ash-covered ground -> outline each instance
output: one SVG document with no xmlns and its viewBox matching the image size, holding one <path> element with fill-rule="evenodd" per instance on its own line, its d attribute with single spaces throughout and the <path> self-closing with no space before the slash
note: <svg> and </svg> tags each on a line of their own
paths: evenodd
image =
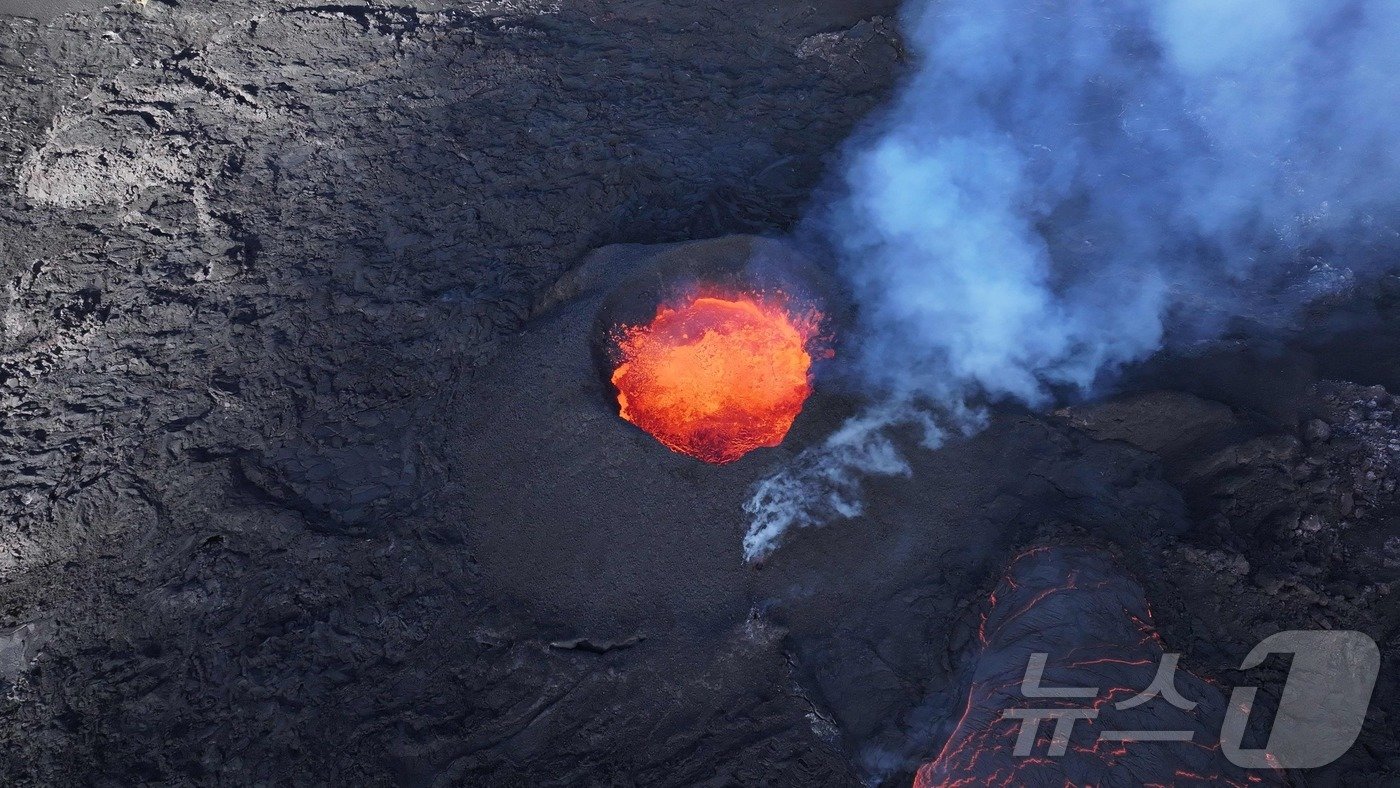
<svg viewBox="0 0 1400 788">
<path fill-rule="evenodd" d="M 888 1 L 737 3 L 633 2 L 203 3 L 153 1 L 0 18 L 0 266 L 0 685 L 0 779 L 7 785 L 144 784 L 810 785 L 907 784 L 952 733 L 979 615 L 1008 562 L 1030 544 L 1092 541 L 1140 583 L 1165 643 L 1194 674 L 1229 685 L 1242 658 L 1265 635 L 1292 628 L 1362 629 L 1381 643 L 1383 671 L 1361 741 L 1336 765 L 1290 778 L 1307 785 L 1383 784 L 1400 778 L 1395 581 L 1400 580 L 1400 365 L 1400 279 L 1362 285 L 1274 340 L 1223 340 L 1155 360 L 1130 373 L 1119 397 L 1044 414 L 1001 410 L 984 433 L 935 453 L 910 450 L 913 476 L 873 481 L 865 517 L 794 535 L 761 570 L 742 561 L 743 502 L 752 485 L 856 409 L 849 395 L 819 390 L 784 446 L 717 468 L 674 455 L 616 417 L 588 347 L 598 306 L 616 284 L 678 248 L 658 244 L 789 229 L 844 137 L 884 99 L 904 67 Z M 680 246 L 695 258 L 731 256 L 747 239 Z"/>
</svg>

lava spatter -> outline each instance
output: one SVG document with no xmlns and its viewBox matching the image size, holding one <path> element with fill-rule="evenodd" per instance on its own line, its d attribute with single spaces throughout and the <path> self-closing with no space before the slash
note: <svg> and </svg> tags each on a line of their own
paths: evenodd
<svg viewBox="0 0 1400 788">
<path fill-rule="evenodd" d="M 622 418 L 638 426 L 674 451 L 714 464 L 732 463 L 756 448 L 780 445 L 811 392 L 812 353 L 822 316 L 815 309 L 791 310 L 785 298 L 748 293 L 691 295 L 660 307 L 647 325 L 624 326 L 614 334 L 617 363 L 612 375 Z"/>
</svg>

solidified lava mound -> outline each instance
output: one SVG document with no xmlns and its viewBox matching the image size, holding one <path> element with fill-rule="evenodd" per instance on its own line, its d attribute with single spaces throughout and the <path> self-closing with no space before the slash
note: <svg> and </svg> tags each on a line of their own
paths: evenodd
<svg viewBox="0 0 1400 788">
<path fill-rule="evenodd" d="M 738 293 L 688 296 L 673 305 L 663 303 L 650 323 L 620 328 L 615 342 L 619 362 L 610 379 L 617 389 L 621 417 L 647 431 L 670 449 L 715 464 L 731 463 L 756 448 L 780 445 L 811 392 L 812 341 L 816 339 L 822 315 L 814 310 L 793 309 L 781 298 L 763 294 Z"/>
<path fill-rule="evenodd" d="M 973 658 L 964 675 L 968 693 L 962 714 L 936 759 L 919 770 L 915 788 L 948 786 L 1081 785 L 1109 786 L 1199 784 L 1226 785 L 1284 785 L 1279 772 L 1246 771 L 1225 760 L 1218 740 L 1226 702 L 1219 688 L 1181 668 L 1172 678 L 1180 706 L 1163 695 L 1144 700 L 1138 695 L 1152 687 L 1166 653 L 1141 587 L 1118 569 L 1113 558 L 1100 550 L 1071 547 L 1037 547 L 1018 555 L 991 596 L 979 622 Z M 1014 711 L 1034 708 L 1092 713 L 1092 717 L 1079 719 L 1056 752 L 1057 721 L 1052 717 L 1040 720 L 1029 758 L 1014 755 L 1025 723 Z M 1026 697 L 1022 682 L 1033 654 L 1046 655 L 1041 686 L 1059 697 Z M 1121 742 L 1114 732 L 1182 731 L 1189 740 Z M 1083 687 L 1083 697 L 1069 694 Z"/>
</svg>

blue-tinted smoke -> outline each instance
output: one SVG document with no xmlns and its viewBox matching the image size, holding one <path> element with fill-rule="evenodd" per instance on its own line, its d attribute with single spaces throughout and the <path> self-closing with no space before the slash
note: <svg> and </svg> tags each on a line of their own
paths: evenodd
<svg viewBox="0 0 1400 788">
<path fill-rule="evenodd" d="M 1400 1 L 1376 0 L 941 0 L 907 9 L 905 35 L 916 64 L 893 104 L 849 145 L 840 197 L 811 217 L 837 251 L 860 310 L 855 361 L 870 390 L 886 400 L 963 411 L 969 400 L 1009 398 L 1040 406 L 1058 386 L 1088 391 L 1108 372 L 1157 351 L 1168 331 L 1197 336 L 1219 330 L 1234 315 L 1293 308 L 1309 293 L 1308 276 L 1341 279 L 1391 264 L 1400 187 Z M 846 484 L 842 513 L 852 512 L 851 470 L 819 446 L 794 467 L 760 485 L 751 503 L 750 558 L 764 554 L 787 527 L 822 522 L 810 505 L 811 467 Z"/>
</svg>

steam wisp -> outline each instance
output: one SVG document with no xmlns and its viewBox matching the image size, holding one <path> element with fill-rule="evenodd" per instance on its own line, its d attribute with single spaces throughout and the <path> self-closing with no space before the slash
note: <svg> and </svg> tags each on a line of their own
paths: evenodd
<svg viewBox="0 0 1400 788">
<path fill-rule="evenodd" d="M 1090 392 L 1116 370 L 1161 348 L 1167 336 L 1211 337 L 1242 314 L 1285 314 L 1328 290 L 1382 269 L 1397 246 L 1396 216 L 1400 193 L 1400 5 L 1389 0 L 944 0 L 907 7 L 905 33 L 916 64 L 893 104 L 849 143 L 838 196 L 813 212 L 808 222 L 836 252 L 860 311 L 853 364 L 864 389 L 878 405 L 759 486 L 746 508 L 752 519 L 744 549 L 751 560 L 770 552 L 787 530 L 859 514 L 861 476 L 909 472 L 887 433 L 904 423 L 937 419 L 946 430 L 976 429 L 979 403 L 1008 399 L 1043 407 L 1058 389 Z"/>
</svg>

